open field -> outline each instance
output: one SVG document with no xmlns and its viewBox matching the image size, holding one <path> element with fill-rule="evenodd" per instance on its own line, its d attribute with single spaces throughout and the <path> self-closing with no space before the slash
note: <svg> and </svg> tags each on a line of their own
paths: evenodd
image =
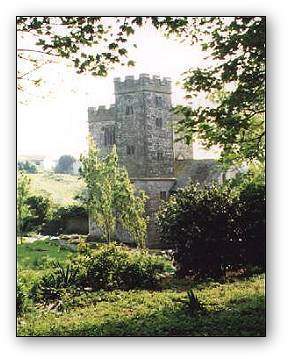
<svg viewBox="0 0 288 359">
<path fill-rule="evenodd" d="M 78 295 L 65 297 L 62 302 L 61 310 L 31 304 L 31 308 L 22 316 L 18 320 L 18 336 L 25 336 L 265 336 L 265 328 L 264 275 L 256 275 L 249 278 L 238 279 L 234 278 L 221 282 L 214 281 L 194 283 L 189 279 L 167 278 L 157 290 L 133 290 L 127 291 L 119 290 L 109 291 L 84 292 Z M 18 246 L 18 267 L 20 276 L 27 284 L 49 268 L 49 257 L 62 261 L 74 253 L 60 247 L 55 243 L 48 240 Z M 196 313 L 189 311 L 187 292 L 191 287 L 203 306 L 204 310 Z"/>
<path fill-rule="evenodd" d="M 60 205 L 65 205 L 70 203 L 74 201 L 74 197 L 84 188 L 84 182 L 78 177 L 80 176 L 65 174 L 59 174 L 49 173 L 43 172 L 45 173 L 29 174 L 29 178 L 31 179 L 31 188 L 32 192 L 36 194 L 49 195 L 54 202 Z"/>
</svg>

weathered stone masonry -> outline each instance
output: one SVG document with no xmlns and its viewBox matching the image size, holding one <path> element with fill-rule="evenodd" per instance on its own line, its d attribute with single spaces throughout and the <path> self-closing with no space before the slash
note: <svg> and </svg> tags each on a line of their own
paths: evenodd
<svg viewBox="0 0 288 359">
<path fill-rule="evenodd" d="M 193 159 L 193 151 L 191 146 L 187 146 L 180 142 L 174 143 L 174 136 L 172 124 L 175 119 L 170 111 L 171 107 L 171 80 L 167 78 L 161 79 L 157 76 L 150 77 L 146 74 L 140 74 L 139 79 L 135 79 L 131 76 L 126 76 L 124 82 L 118 78 L 114 79 L 115 97 L 115 103 L 107 109 L 103 106 L 96 107 L 89 107 L 88 114 L 89 131 L 97 145 L 103 155 L 110 151 L 113 145 L 116 143 L 120 164 L 127 168 L 129 175 L 136 187 L 145 191 L 149 197 L 147 204 L 147 210 L 151 220 L 149 225 L 147 243 L 149 247 L 157 246 L 158 238 L 153 219 L 161 200 L 167 198 L 171 189 L 177 185 L 174 171 L 176 158 L 182 161 Z M 89 228 L 90 237 L 100 235 L 95 224 L 90 221 Z M 124 235 L 123 231 L 118 230 L 119 238 Z M 125 236 L 128 241 L 129 236 Z"/>
</svg>

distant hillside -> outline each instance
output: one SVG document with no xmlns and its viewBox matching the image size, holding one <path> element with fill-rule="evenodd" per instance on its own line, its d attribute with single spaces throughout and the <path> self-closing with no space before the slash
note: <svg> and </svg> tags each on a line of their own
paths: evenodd
<svg viewBox="0 0 288 359">
<path fill-rule="evenodd" d="M 28 178 L 31 178 L 31 188 L 33 193 L 38 194 L 50 195 L 51 199 L 56 203 L 62 205 L 68 204 L 76 201 L 73 199 L 84 187 L 84 183 L 78 176 L 74 175 L 63 174 L 45 173 L 39 173 L 35 174 L 30 174 Z"/>
</svg>

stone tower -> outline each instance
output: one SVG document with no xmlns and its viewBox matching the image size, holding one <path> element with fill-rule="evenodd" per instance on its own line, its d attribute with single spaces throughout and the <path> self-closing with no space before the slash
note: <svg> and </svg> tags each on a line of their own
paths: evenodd
<svg viewBox="0 0 288 359">
<path fill-rule="evenodd" d="M 171 105 L 171 80 L 165 77 L 162 81 L 157 75 L 150 79 L 149 75 L 141 74 L 138 80 L 131 76 L 126 76 L 123 82 L 118 78 L 114 79 L 115 97 L 115 104 L 108 109 L 102 106 L 97 109 L 89 107 L 89 130 L 101 151 L 104 155 L 110 150 L 112 145 L 116 144 L 120 161 L 127 169 L 130 177 L 169 177 L 173 176 L 174 157 L 173 146 L 173 132 L 170 113 Z"/>
<path fill-rule="evenodd" d="M 115 92 L 116 121 L 117 127 L 116 140 L 119 157 L 128 170 L 130 177 L 169 177 L 173 176 L 173 164 L 174 160 L 173 149 L 173 130 L 170 122 L 171 96 L 171 81 L 165 77 L 162 81 L 157 75 L 150 79 L 149 75 L 143 74 L 136 80 L 131 76 L 127 76 L 122 83 L 119 78 L 114 80 Z"/>
<path fill-rule="evenodd" d="M 171 188 L 175 185 L 174 170 L 175 158 L 187 156 L 187 149 L 181 145 L 173 145 L 173 129 L 172 125 L 173 117 L 171 113 L 171 82 L 169 78 L 160 79 L 157 75 L 151 78 L 146 74 L 140 74 L 139 79 L 135 79 L 131 76 L 126 76 L 123 82 L 120 78 L 114 78 L 115 104 L 106 109 L 103 105 L 97 108 L 89 107 L 88 114 L 89 131 L 103 155 L 110 151 L 112 146 L 116 144 L 120 164 L 126 167 L 130 177 L 137 188 L 145 191 L 149 198 L 146 205 L 150 220 L 148 228 L 148 247 L 157 246 L 157 233 L 154 218 L 161 200 L 167 200 Z M 97 226 L 90 222 L 89 233 L 92 237 L 97 235 Z M 124 233 L 119 229 L 119 239 L 123 239 Z M 192 158 L 191 147 L 189 152 Z M 129 242 L 129 236 L 125 238 Z"/>
</svg>

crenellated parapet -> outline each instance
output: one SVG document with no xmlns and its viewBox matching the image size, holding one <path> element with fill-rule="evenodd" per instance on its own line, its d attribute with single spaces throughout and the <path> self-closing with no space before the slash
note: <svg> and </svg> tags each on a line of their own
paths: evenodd
<svg viewBox="0 0 288 359">
<path fill-rule="evenodd" d="M 91 122 L 115 121 L 115 117 L 116 109 L 115 111 L 115 106 L 114 104 L 107 108 L 105 106 L 93 107 L 89 107 L 88 110 L 88 120 L 89 124 Z"/>
<path fill-rule="evenodd" d="M 130 93 L 134 93 L 146 91 L 160 93 L 171 94 L 171 79 L 165 76 L 162 80 L 159 76 L 154 75 L 151 78 L 149 74 L 140 74 L 138 79 L 135 79 L 134 76 L 125 76 L 124 82 L 119 78 L 114 78 L 114 83 L 115 95 Z"/>
</svg>

